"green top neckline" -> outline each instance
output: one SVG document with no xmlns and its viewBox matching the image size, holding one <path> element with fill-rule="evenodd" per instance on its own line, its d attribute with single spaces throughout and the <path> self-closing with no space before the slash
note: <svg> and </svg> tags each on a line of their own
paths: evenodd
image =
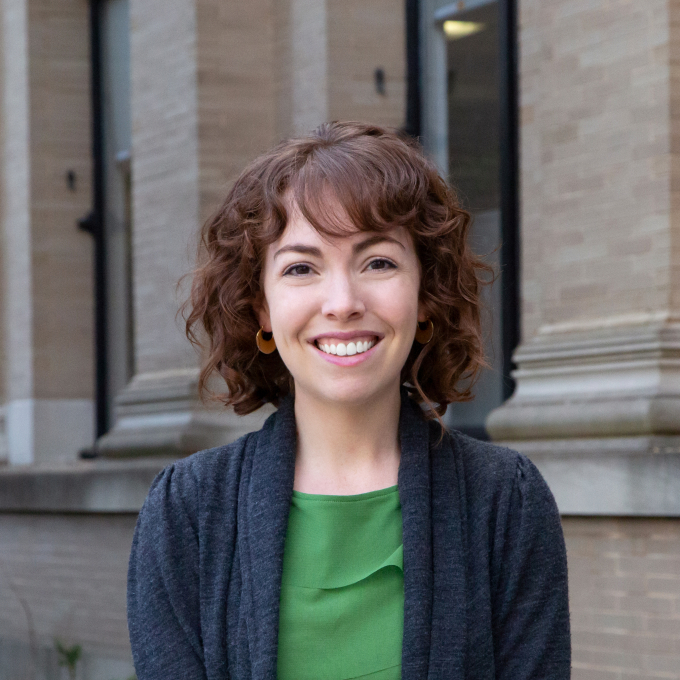
<svg viewBox="0 0 680 680">
<path fill-rule="evenodd" d="M 404 612 L 403 545 L 402 518 L 398 484 L 387 488 L 349 495 L 311 494 L 295 491 L 291 500 L 285 544 L 281 582 L 277 657 L 277 677 L 281 680 L 396 680 L 400 679 Z"/>
<path fill-rule="evenodd" d="M 344 495 L 312 494 L 293 490 L 292 493 L 293 497 L 303 500 L 326 502 L 349 502 L 366 500 L 390 494 L 398 491 L 398 484 L 385 488 L 358 494 Z"/>
</svg>

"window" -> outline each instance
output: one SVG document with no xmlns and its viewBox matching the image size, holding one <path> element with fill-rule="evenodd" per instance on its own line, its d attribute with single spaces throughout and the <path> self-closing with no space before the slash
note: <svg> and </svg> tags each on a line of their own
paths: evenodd
<svg viewBox="0 0 680 680">
<path fill-rule="evenodd" d="M 487 355 L 490 365 L 476 384 L 474 401 L 450 405 L 445 418 L 450 426 L 480 438 L 487 438 L 484 423 L 489 412 L 500 405 L 511 393 L 510 366 L 511 353 L 517 343 L 516 250 L 516 142 L 514 32 L 514 5 L 506 1 L 470 0 L 453 4 L 423 0 L 420 13 L 421 27 L 422 137 L 423 143 L 458 192 L 463 204 L 473 215 L 472 247 L 501 274 L 493 287 L 485 289 L 484 300 L 486 308 L 484 322 Z"/>
<path fill-rule="evenodd" d="M 106 302 L 106 419 L 109 426 L 113 423 L 113 400 L 134 374 L 133 327 L 132 321 L 131 164 L 130 58 L 129 35 L 129 0 L 104 0 L 100 5 L 100 31 L 102 142 L 103 185 L 104 193 L 103 235 L 105 256 Z"/>
</svg>

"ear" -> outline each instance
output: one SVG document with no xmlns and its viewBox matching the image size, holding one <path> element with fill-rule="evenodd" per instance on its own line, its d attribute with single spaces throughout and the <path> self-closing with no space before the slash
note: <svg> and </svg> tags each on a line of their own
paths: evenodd
<svg viewBox="0 0 680 680">
<path fill-rule="evenodd" d="M 269 308 L 265 295 L 261 293 L 253 305 L 254 310 L 259 323 L 265 332 L 272 332 Z"/>
<path fill-rule="evenodd" d="M 417 321 L 420 323 L 424 322 L 427 320 L 428 316 L 427 310 L 426 310 L 424 305 L 419 300 L 418 305 L 418 310 Z"/>
</svg>

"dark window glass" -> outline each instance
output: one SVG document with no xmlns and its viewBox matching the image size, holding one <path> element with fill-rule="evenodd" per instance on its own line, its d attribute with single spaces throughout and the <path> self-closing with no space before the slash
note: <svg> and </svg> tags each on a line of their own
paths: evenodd
<svg viewBox="0 0 680 680">
<path fill-rule="evenodd" d="M 442 26 L 446 42 L 446 80 L 448 163 L 449 180 L 458 191 L 462 203 L 473 215 L 471 243 L 475 251 L 497 270 L 500 262 L 501 228 L 500 197 L 500 65 L 497 2 L 488 2 L 467 11 L 455 12 L 443 21 Z M 484 290 L 484 327 L 487 357 L 491 367 L 484 371 L 474 390 L 474 401 L 450 405 L 446 420 L 451 426 L 481 438 L 486 438 L 484 424 L 487 414 L 503 402 L 503 369 L 501 313 L 502 280 L 498 280 L 493 287 Z"/>
<path fill-rule="evenodd" d="M 499 209 L 499 69 L 498 4 L 493 2 L 469 11 L 456 14 L 443 24 L 446 41 L 447 77 L 449 179 L 458 189 L 466 207 L 474 212 Z"/>
<path fill-rule="evenodd" d="M 104 186 L 105 199 L 104 230 L 106 260 L 107 318 L 107 393 L 108 424 L 114 423 L 114 398 L 126 385 L 134 373 L 134 361 L 132 307 L 132 250 L 131 143 L 129 13 L 129 0 L 105 0 L 101 6 L 100 16 L 102 85 L 102 111 Z"/>
</svg>

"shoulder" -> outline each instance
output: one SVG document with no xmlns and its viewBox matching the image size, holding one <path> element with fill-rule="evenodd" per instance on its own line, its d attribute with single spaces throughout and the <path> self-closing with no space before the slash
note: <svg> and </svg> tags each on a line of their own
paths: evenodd
<svg viewBox="0 0 680 680">
<path fill-rule="evenodd" d="M 529 462 L 527 458 L 518 452 L 507 447 L 473 438 L 454 429 L 445 432 L 442 440 L 438 447 L 445 456 L 452 455 L 455 460 L 458 472 L 464 474 L 467 486 L 491 488 L 512 482 L 519 467 Z M 440 429 L 438 423 L 430 422 L 430 441 L 438 442 Z"/>
<path fill-rule="evenodd" d="M 170 515 L 183 515 L 194 525 L 198 523 L 198 516 L 201 509 L 215 505 L 227 506 L 229 500 L 236 500 L 244 456 L 247 449 L 257 441 L 259 431 L 249 433 L 228 444 L 200 451 L 169 464 L 157 474 L 150 487 L 142 512 L 146 513 Z"/>
<path fill-rule="evenodd" d="M 453 456 L 457 473 L 457 481 L 462 483 L 469 542 L 473 553 L 490 557 L 490 565 L 496 581 L 502 571 L 513 567 L 533 569 L 538 565 L 547 565 L 556 578 L 566 578 L 566 553 L 560 515 L 555 499 L 541 473 L 528 457 L 514 450 L 488 442 L 479 441 L 456 431 L 446 434 L 450 446 L 444 453 Z"/>
<path fill-rule="evenodd" d="M 525 457 L 513 449 L 486 441 L 479 440 L 464 434 L 456 430 L 451 430 L 446 434 L 455 455 L 462 457 L 466 467 L 475 475 L 484 474 L 503 475 L 515 469 L 520 459 Z"/>
<path fill-rule="evenodd" d="M 473 505 L 478 508 L 484 506 L 500 511 L 509 511 L 520 506 L 533 505 L 541 506 L 553 513 L 557 511 L 553 495 L 541 474 L 532 461 L 525 455 L 512 449 L 489 442 L 481 441 L 453 430 L 445 435 L 450 445 L 452 454 L 458 461 L 458 470 L 464 477 L 465 489 L 468 505 Z"/>
</svg>

